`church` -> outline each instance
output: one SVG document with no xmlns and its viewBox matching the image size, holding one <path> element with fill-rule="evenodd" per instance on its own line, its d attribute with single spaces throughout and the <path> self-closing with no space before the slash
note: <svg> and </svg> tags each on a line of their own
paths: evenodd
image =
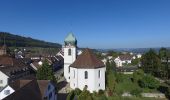
<svg viewBox="0 0 170 100">
<path fill-rule="evenodd" d="M 77 55 L 77 40 L 73 34 L 71 33 L 69 33 L 67 37 L 65 39 L 63 48 L 64 52 L 64 76 L 66 80 L 70 85 L 70 88 L 73 89 L 78 88 L 81 90 L 83 90 L 86 86 L 87 90 L 89 90 L 92 94 L 95 90 L 97 92 L 100 90 L 105 90 L 105 74 L 106 68 L 103 62 L 97 58 L 93 52 L 89 49 L 88 48 L 83 50 L 83 52 L 79 55 Z"/>
</svg>

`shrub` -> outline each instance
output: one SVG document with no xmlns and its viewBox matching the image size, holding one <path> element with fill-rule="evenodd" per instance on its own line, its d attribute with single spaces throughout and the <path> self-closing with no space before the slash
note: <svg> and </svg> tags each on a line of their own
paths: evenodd
<svg viewBox="0 0 170 100">
<path fill-rule="evenodd" d="M 131 91 L 130 92 L 131 94 L 137 96 L 141 96 L 142 90 L 140 88 L 136 88 Z"/>
<path fill-rule="evenodd" d="M 103 95 L 104 93 L 104 91 L 103 90 L 99 90 L 98 95 Z"/>
<path fill-rule="evenodd" d="M 116 82 L 118 83 L 123 82 L 124 78 L 123 74 L 121 73 L 117 73 L 116 76 Z"/>
<path fill-rule="evenodd" d="M 139 86 L 143 88 L 146 88 L 155 89 L 159 87 L 159 81 L 156 80 L 153 76 L 149 75 L 145 75 L 140 81 L 139 79 Z"/>
<path fill-rule="evenodd" d="M 170 87 L 168 87 L 168 90 L 166 94 L 169 99 L 170 99 Z"/>
<path fill-rule="evenodd" d="M 75 96 L 76 95 L 80 95 L 82 91 L 78 88 L 77 87 L 74 91 Z"/>
<path fill-rule="evenodd" d="M 83 90 L 79 96 L 78 95 L 78 100 L 92 100 L 92 97 L 89 91 L 87 90 Z"/>
<path fill-rule="evenodd" d="M 74 91 L 71 91 L 68 95 L 66 100 L 74 100 L 74 95 L 75 97 Z"/>
<path fill-rule="evenodd" d="M 107 90 L 108 96 L 112 96 L 113 94 L 113 90 L 112 92 L 109 88 L 109 90 Z"/>
<path fill-rule="evenodd" d="M 140 80 L 141 80 L 144 75 L 144 74 L 143 70 L 138 70 L 137 72 L 136 70 L 133 74 L 133 82 L 136 83 Z"/>
</svg>

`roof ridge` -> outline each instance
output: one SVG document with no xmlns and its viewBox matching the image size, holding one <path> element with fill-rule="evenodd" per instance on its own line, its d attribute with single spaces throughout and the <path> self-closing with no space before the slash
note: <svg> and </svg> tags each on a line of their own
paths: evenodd
<svg viewBox="0 0 170 100">
<path fill-rule="evenodd" d="M 95 56 L 95 55 L 90 49 L 86 48 L 87 49 L 84 49 L 83 53 L 77 57 L 76 61 L 74 61 L 74 63 L 70 65 L 71 67 L 80 68 L 91 68 L 92 69 L 104 67 L 104 63 Z"/>
</svg>

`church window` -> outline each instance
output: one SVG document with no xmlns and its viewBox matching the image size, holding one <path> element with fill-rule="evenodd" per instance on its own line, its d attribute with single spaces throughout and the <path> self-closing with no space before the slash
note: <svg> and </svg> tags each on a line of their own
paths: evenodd
<svg viewBox="0 0 170 100">
<path fill-rule="evenodd" d="M 74 79 L 75 77 L 75 69 L 74 71 Z"/>
<path fill-rule="evenodd" d="M 85 79 L 88 79 L 88 73 L 89 72 L 85 71 Z"/>
<path fill-rule="evenodd" d="M 100 74 L 101 74 L 99 69 L 98 74 L 99 79 L 100 78 Z"/>
<path fill-rule="evenodd" d="M 71 53 L 71 49 L 68 49 L 68 54 L 70 57 Z"/>
</svg>

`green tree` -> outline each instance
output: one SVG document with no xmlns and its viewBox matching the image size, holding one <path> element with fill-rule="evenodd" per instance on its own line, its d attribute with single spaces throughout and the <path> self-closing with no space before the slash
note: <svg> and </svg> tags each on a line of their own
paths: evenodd
<svg viewBox="0 0 170 100">
<path fill-rule="evenodd" d="M 112 95 L 115 89 L 116 81 L 115 75 L 116 71 L 116 67 L 114 66 L 116 66 L 114 62 L 110 62 L 109 59 L 106 63 L 106 84 L 109 94 Z"/>
<path fill-rule="evenodd" d="M 167 55 L 167 49 L 165 48 L 161 48 L 159 51 L 159 57 L 161 58 L 165 58 Z"/>
<path fill-rule="evenodd" d="M 156 80 L 153 76 L 149 75 L 145 75 L 139 82 L 139 85 L 143 88 L 147 88 L 154 89 L 158 88 L 160 84 L 158 80 Z"/>
<path fill-rule="evenodd" d="M 140 59 L 138 58 L 132 60 L 132 65 L 138 65 L 140 63 Z"/>
<path fill-rule="evenodd" d="M 160 74 L 161 72 L 161 78 L 168 79 L 168 78 L 170 75 L 169 71 L 170 72 L 169 64 L 168 60 L 170 59 L 170 51 L 169 50 L 165 48 L 161 48 L 159 51 L 159 56 L 162 61 L 163 59 L 162 64 L 162 68 Z"/>
<path fill-rule="evenodd" d="M 142 64 L 142 69 L 147 73 L 149 73 L 155 76 L 160 76 L 159 73 L 159 72 L 161 68 L 161 61 L 157 54 L 156 54 L 154 50 L 150 49 L 148 52 L 143 55 L 141 60 Z"/>
<path fill-rule="evenodd" d="M 52 68 L 49 64 L 47 60 L 45 60 L 42 65 L 38 70 L 36 76 L 38 80 L 50 80 L 56 83 L 56 79 L 53 72 Z"/>
</svg>

